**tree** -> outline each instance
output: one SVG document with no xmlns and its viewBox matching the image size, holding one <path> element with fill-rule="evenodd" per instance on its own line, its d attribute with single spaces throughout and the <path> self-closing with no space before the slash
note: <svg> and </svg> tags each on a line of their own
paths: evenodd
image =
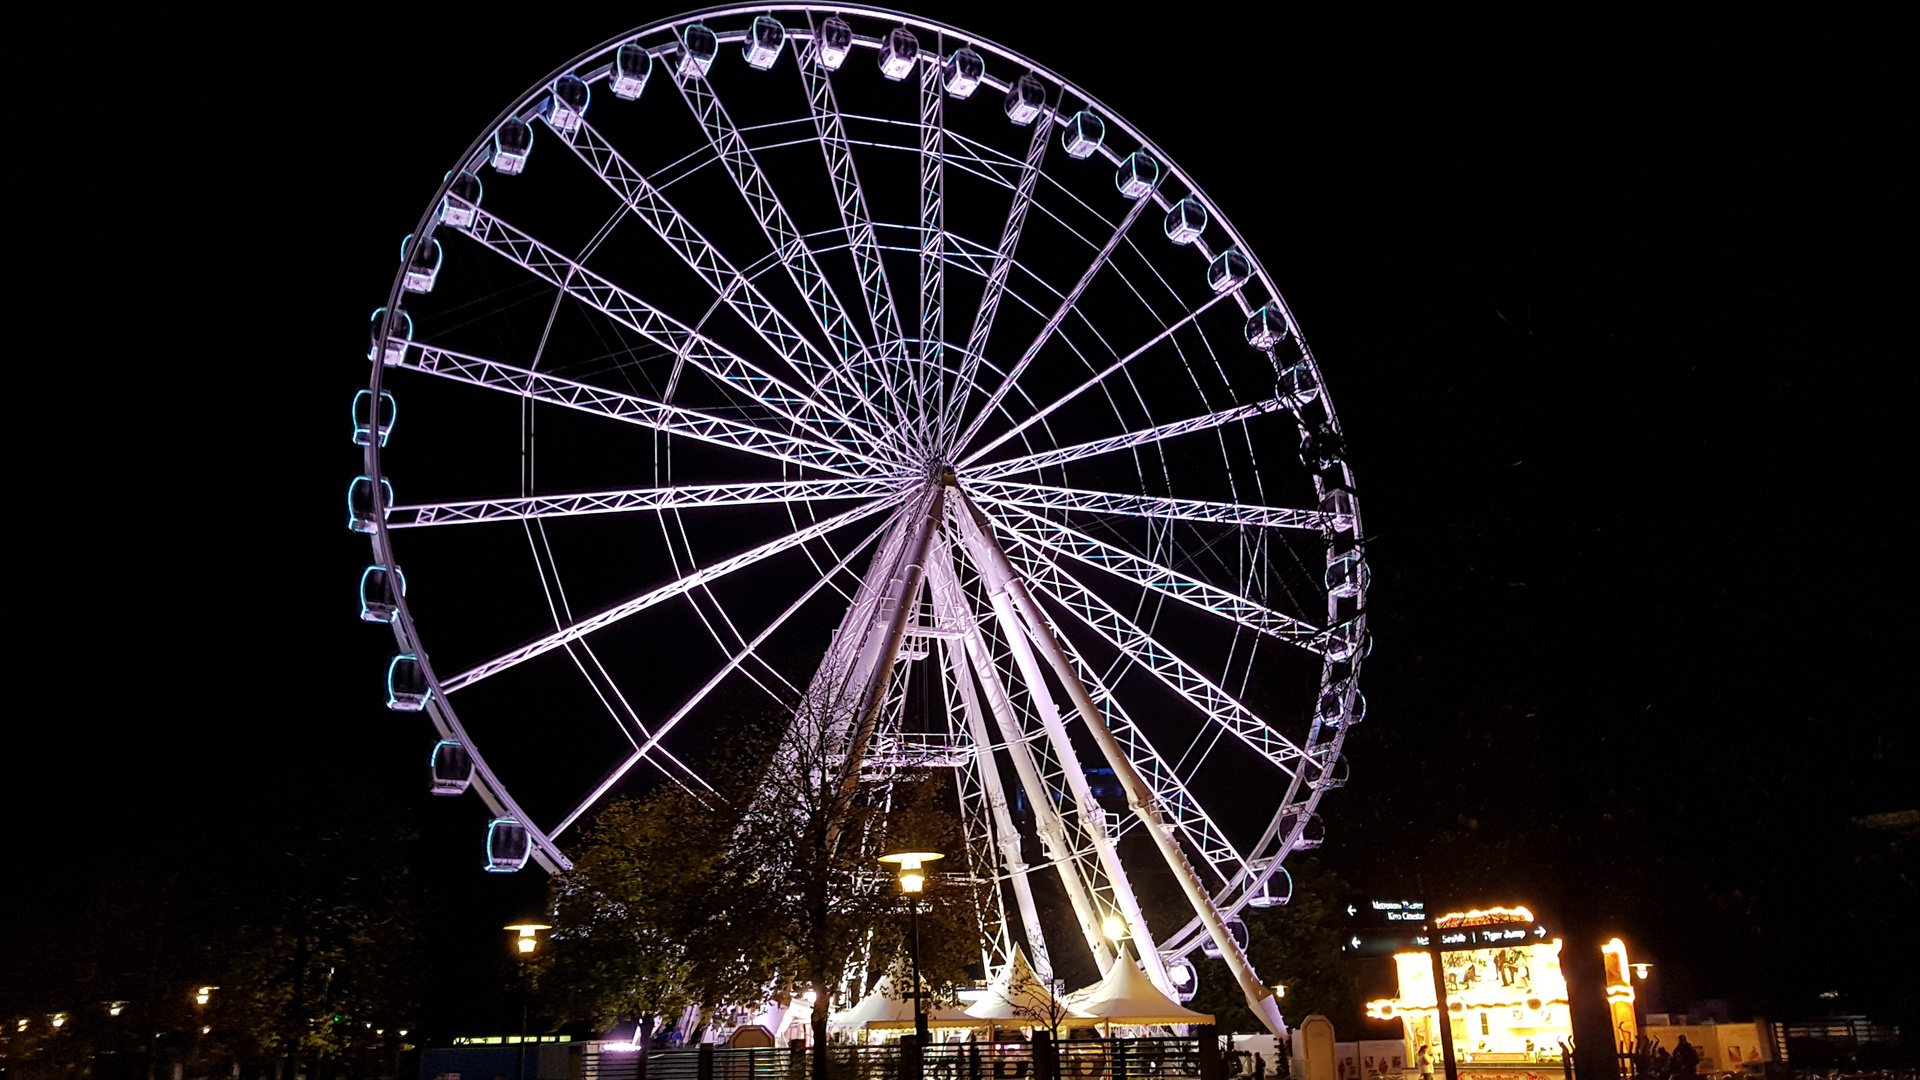
<svg viewBox="0 0 1920 1080">
<path fill-rule="evenodd" d="M 221 1051 L 237 1059 L 315 1059 L 349 1058 L 389 1054 L 399 1046 L 398 1030 L 415 1024 L 423 975 L 421 963 L 423 892 L 410 871 L 417 834 L 393 823 L 364 793 L 349 789 L 327 792 L 304 821 L 277 830 L 277 854 L 249 886 L 228 897 L 239 917 L 223 931 L 219 947 L 220 967 L 208 981 L 220 987 L 208 1006 Z"/>
<path fill-rule="evenodd" d="M 930 772 L 903 771 L 862 781 L 864 745 L 859 718 L 850 714 L 831 692 L 817 687 L 799 701 L 767 760 L 755 795 L 735 834 L 736 859 L 754 869 L 750 883 L 767 903 L 761 915 L 787 989 L 812 991 L 814 1046 L 825 1047 L 827 1017 L 853 958 L 860 950 L 875 958 L 903 954 L 905 930 L 891 879 L 880 870 L 876 857 L 890 850 L 914 849 L 958 852 L 960 845 L 953 811 L 943 803 L 951 790 Z M 936 985 L 956 982 L 966 956 L 978 956 L 975 884 L 950 873 L 934 875 L 922 900 L 923 944 L 933 938 L 939 944 L 921 951 L 921 974 Z"/>
<path fill-rule="evenodd" d="M 534 962 L 534 983 L 556 1017 L 606 1027 L 624 1019 L 650 1026 L 653 1016 L 675 1013 L 696 1002 L 711 1007 L 758 1004 L 776 975 L 767 949 L 753 947 L 756 900 L 744 892 L 731 841 L 744 788 L 737 770 L 717 770 L 722 790 L 698 794 L 670 784 L 640 800 L 618 800 L 599 815 L 574 853 L 574 870 L 554 878 L 550 894 L 554 928 L 548 949 Z"/>
<path fill-rule="evenodd" d="M 708 1007 L 755 1006 L 770 999 L 814 993 L 815 1044 L 824 1048 L 826 1019 L 856 957 L 876 971 L 905 956 L 908 925 L 894 883 L 875 860 L 892 847 L 960 852 L 950 786 L 943 777 L 913 770 L 877 778 L 849 768 L 848 725 L 834 725 L 832 710 L 801 702 L 782 723 L 755 722 L 704 770 L 710 790 L 664 786 L 642 799 L 618 802 L 600 815 L 572 854 L 576 868 L 553 883 L 553 946 L 535 966 L 541 992 L 559 1017 L 592 1022 L 649 1018 L 696 1002 Z M 935 873 L 921 899 L 921 975 L 937 991 L 965 981 L 980 955 L 975 883 L 963 873 Z"/>
</svg>

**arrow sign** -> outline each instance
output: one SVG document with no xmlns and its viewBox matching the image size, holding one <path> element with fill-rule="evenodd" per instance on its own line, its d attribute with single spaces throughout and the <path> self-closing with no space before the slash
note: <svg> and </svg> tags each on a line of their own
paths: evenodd
<svg viewBox="0 0 1920 1080">
<path fill-rule="evenodd" d="M 1397 927 L 1408 924 L 1419 924 L 1426 921 L 1426 906 L 1424 901 L 1404 898 L 1393 899 L 1354 897 L 1344 905 L 1347 916 L 1363 926 Z"/>
</svg>

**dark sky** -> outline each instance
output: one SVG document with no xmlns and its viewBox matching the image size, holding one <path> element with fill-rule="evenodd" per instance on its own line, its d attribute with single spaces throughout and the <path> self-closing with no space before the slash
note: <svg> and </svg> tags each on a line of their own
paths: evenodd
<svg viewBox="0 0 1920 1080">
<path fill-rule="evenodd" d="M 1894 66 L 1899 27 L 1863 14 L 1632 17 L 1599 7 L 1504 14 L 1169 10 L 1150 22 L 1039 13 L 1032 6 L 939 4 L 921 10 L 1031 55 L 1105 100 L 1167 149 L 1233 218 L 1286 294 L 1328 374 L 1367 503 L 1377 645 L 1363 682 L 1373 709 L 1349 744 L 1354 781 L 1327 804 L 1327 862 L 1360 887 L 1472 899 L 1581 895 L 1678 972 L 1675 991 L 1793 1012 L 1831 988 L 1868 1005 L 1890 1001 L 1870 955 L 1824 934 L 1912 934 L 1874 909 L 1915 899 L 1888 868 L 1897 837 L 1849 822 L 1914 807 L 1911 685 L 1905 470 L 1912 302 L 1909 83 Z M 45 25 L 17 40 L 35 77 L 16 99 L 14 324 L 16 456 L 16 700 L 0 754 L 12 852 L 5 915 L 51 931 L 117 867 L 207 857 L 241 868 L 273 823 L 354 789 L 423 831 L 422 872 L 458 890 L 447 934 L 480 934 L 540 887 L 475 871 L 474 804 L 430 801 L 420 781 L 421 725 L 380 708 L 385 636 L 355 621 L 352 592 L 366 544 L 341 528 L 341 493 L 358 462 L 344 435 L 346 404 L 364 376 L 365 314 L 386 293 L 396 247 L 458 151 L 520 90 L 569 56 L 670 8 L 556 8 L 506 24 L 437 4 L 356 20 L 327 11 L 273 24 L 99 20 Z"/>
</svg>

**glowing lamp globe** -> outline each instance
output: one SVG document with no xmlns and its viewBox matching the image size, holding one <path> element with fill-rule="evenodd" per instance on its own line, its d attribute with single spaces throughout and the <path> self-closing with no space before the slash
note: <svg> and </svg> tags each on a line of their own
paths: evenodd
<svg viewBox="0 0 1920 1080">
<path fill-rule="evenodd" d="M 900 851 L 881 856 L 879 862 L 898 865 L 898 877 L 903 893 L 918 894 L 923 892 L 925 880 L 924 864 L 944 858 L 943 853 L 926 851 Z"/>
<path fill-rule="evenodd" d="M 527 920 L 508 925 L 504 929 L 516 932 L 515 942 L 517 951 L 523 956 L 530 955 L 536 951 L 538 944 L 538 933 L 552 928 L 549 924 Z"/>
</svg>

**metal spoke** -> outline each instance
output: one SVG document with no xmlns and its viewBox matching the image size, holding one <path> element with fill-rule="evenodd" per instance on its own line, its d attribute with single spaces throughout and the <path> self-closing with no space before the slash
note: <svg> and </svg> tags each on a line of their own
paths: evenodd
<svg viewBox="0 0 1920 1080">
<path fill-rule="evenodd" d="M 1086 391 L 1096 386 L 1181 328 L 1230 295 L 1222 293 L 1213 297 L 1163 329 L 1150 339 L 1064 395 L 1043 407 L 991 442 L 961 460 L 962 467 L 970 464 L 1045 418 Z"/>
<path fill-rule="evenodd" d="M 859 437 L 883 451 L 891 448 L 868 431 L 841 418 L 876 412 L 875 404 L 838 362 L 825 356 L 762 293 L 756 284 L 734 266 L 633 166 L 584 118 L 571 133 L 561 133 L 561 138 L 643 222 L 665 241 L 729 308 L 748 322 L 796 374 L 809 381 L 833 406 L 832 417 L 859 430 Z"/>
<path fill-rule="evenodd" d="M 904 493 L 839 514 L 739 554 L 714 563 L 685 576 L 485 662 L 442 683 L 443 692 L 450 693 L 623 620 L 632 615 L 717 580 L 734 571 L 800 545 L 898 503 Z"/>
<path fill-rule="evenodd" d="M 675 81 L 712 147 L 747 202 L 778 259 L 805 300 L 811 314 L 843 366 L 849 370 L 859 367 L 866 348 L 833 288 L 820 269 L 815 256 L 756 161 L 744 137 L 704 78 L 676 76 Z"/>
<path fill-rule="evenodd" d="M 1272 398 L 1264 401 L 1097 440 L 1030 454 L 1022 457 L 966 468 L 959 473 L 965 482 L 998 478 L 1080 460 L 1098 455 L 1164 441 L 1182 435 L 1245 421 L 1264 414 L 1285 411 L 1288 406 L 1284 399 Z"/>
<path fill-rule="evenodd" d="M 924 382 L 941 368 L 945 344 L 944 271 L 946 241 L 944 203 L 944 93 L 941 83 L 941 49 L 937 44 L 932 57 L 920 61 L 920 210 L 921 248 L 920 271 L 921 343 L 917 378 L 910 383 L 915 388 L 916 422 L 923 440 L 929 435 L 935 388 Z"/>
<path fill-rule="evenodd" d="M 1032 121 L 1033 134 L 996 253 L 962 359 L 962 368 L 954 393 L 954 401 L 963 407 L 991 332 L 996 312 L 1014 264 L 1014 257 L 1029 209 L 1033 202 L 1043 158 L 1051 142 L 1053 109 L 1048 108 Z M 951 403 L 943 402 L 940 419 L 942 441 L 951 436 L 959 421 L 958 412 Z M 1104 262 L 1104 253 L 1095 263 Z"/>
<path fill-rule="evenodd" d="M 1054 634 L 1105 719 L 1107 729 L 1112 731 L 1154 796 L 1157 807 L 1167 822 L 1185 832 L 1197 851 L 1223 881 L 1246 869 L 1246 862 L 1207 813 L 1173 766 L 1168 763 L 1133 721 L 1107 683 L 1100 678 L 1093 666 L 1087 663 L 1068 638 L 1054 627 Z"/>
<path fill-rule="evenodd" d="M 900 491 L 898 481 L 875 479 L 849 479 L 712 485 L 689 485 L 486 500 L 400 505 L 390 508 L 386 521 L 389 529 L 510 520 L 540 519 L 595 514 L 670 510 L 722 506 L 775 505 L 817 500 L 882 498 Z"/>
<path fill-rule="evenodd" d="M 1217 684 L 1098 595 L 1061 570 L 1058 565 L 1015 532 L 1002 531 L 1014 544 L 1006 550 L 1008 559 L 1029 581 L 1052 597 L 1125 656 L 1166 683 L 1212 723 L 1231 733 L 1291 778 L 1301 767 L 1304 752 Z"/>
<path fill-rule="evenodd" d="M 887 526 L 883 525 L 852 546 L 845 556 L 739 650 L 669 717 L 594 789 L 550 834 L 556 837 L 601 799 L 636 764 L 653 751 L 666 736 L 731 674 L 749 659 L 756 657 L 758 648 L 781 626 L 850 565 L 859 552 L 865 549 Z"/>
<path fill-rule="evenodd" d="M 898 385 L 895 374 L 905 363 L 905 343 L 893 292 L 882 260 L 868 204 L 861 186 L 841 113 L 827 72 L 814 62 L 814 45 L 810 45 L 797 64 L 807 95 L 809 107 L 825 158 L 837 205 L 862 286 L 862 292 L 877 343 L 881 378 L 886 386 Z"/>
<path fill-rule="evenodd" d="M 813 439 L 768 430 L 759 426 L 649 399 L 606 389 L 435 346 L 423 346 L 409 351 L 404 361 L 394 366 L 601 416 L 671 435 L 678 435 L 775 460 L 848 476 L 870 475 L 887 467 L 884 462 Z"/>
<path fill-rule="evenodd" d="M 1271 609 L 1262 604 L 1073 529 L 1027 509 L 981 495 L 981 501 L 1006 507 L 1023 518 L 1019 530 L 1002 524 L 1003 530 L 1029 543 L 1035 543 L 1153 591 L 1258 632 L 1319 653 L 1324 647 L 1318 639 L 1322 630 L 1299 619 Z"/>
<path fill-rule="evenodd" d="M 1020 377 L 1057 330 L 1066 317 L 1077 305 L 1081 296 L 1107 262 L 1145 207 L 1147 200 L 1134 200 L 1110 237 L 1084 271 L 1074 286 L 1061 301 L 1042 328 L 973 417 L 966 430 L 952 444 L 955 453 L 964 450 L 982 426 L 1002 404 Z M 969 357 L 980 355 L 978 350 L 970 346 Z"/>
<path fill-rule="evenodd" d="M 833 430 L 841 424 L 852 424 L 851 418 L 836 414 L 827 406 L 721 346 L 591 270 L 483 210 L 476 210 L 469 236 L 571 296 L 747 396 L 809 434 L 833 441 Z"/>
<path fill-rule="evenodd" d="M 1227 525 L 1235 527 L 1299 529 L 1320 532 L 1351 529 L 1352 515 L 1267 506 L 1135 495 L 1005 481 L 975 480 L 969 477 L 966 487 L 981 496 L 1031 509 L 1075 511 Z"/>
</svg>

